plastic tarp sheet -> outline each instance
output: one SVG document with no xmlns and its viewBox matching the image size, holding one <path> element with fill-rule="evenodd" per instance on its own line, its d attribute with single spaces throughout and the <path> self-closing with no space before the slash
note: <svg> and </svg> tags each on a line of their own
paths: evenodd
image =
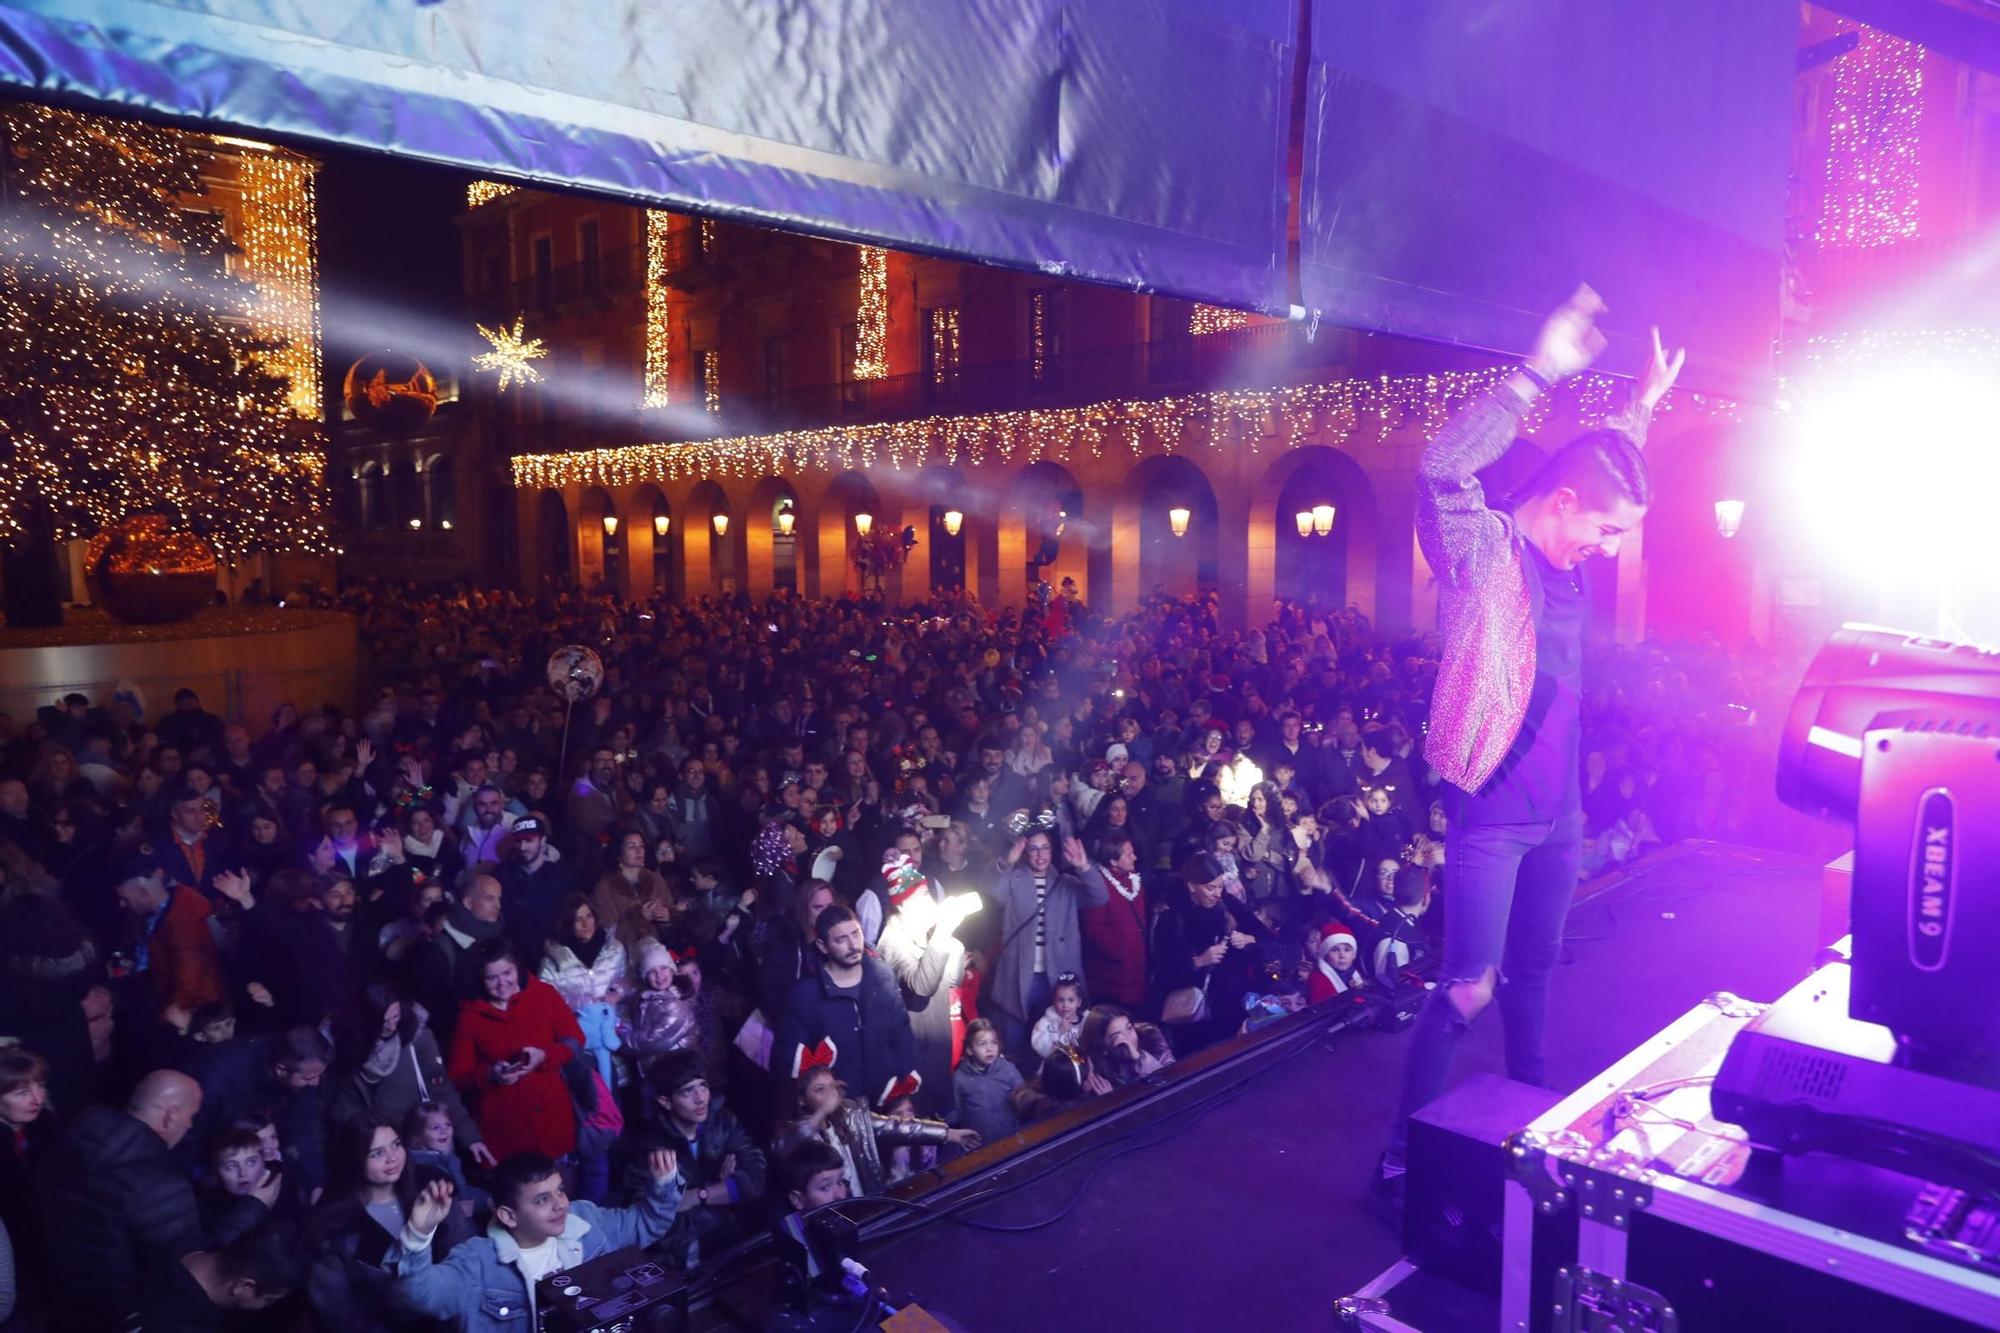
<svg viewBox="0 0 2000 1333">
<path fill-rule="evenodd" d="M 8 0 L 0 5 L 0 82 L 23 95 L 223 127 L 293 142 L 391 152 L 519 182 L 556 183 L 715 216 L 1278 312 L 1286 309 L 1286 143 L 1298 28 L 1297 0 L 346 0 Z"/>
<path fill-rule="evenodd" d="M 1521 353 L 1545 313 L 1582 280 L 1595 285 L 1609 305 L 1607 369 L 1632 369 L 1650 323 L 1691 352 L 1684 381 L 1696 388 L 1753 393 L 1767 384 L 1778 325 L 1793 74 L 1800 21 L 1792 0 L 1679 0 L 1662 5 L 1582 0 L 1314 0 L 1300 207 L 1302 303 L 1333 323 Z"/>
</svg>

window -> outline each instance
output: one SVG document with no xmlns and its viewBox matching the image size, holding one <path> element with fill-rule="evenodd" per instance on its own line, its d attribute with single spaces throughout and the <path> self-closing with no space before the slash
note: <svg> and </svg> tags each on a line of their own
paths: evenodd
<svg viewBox="0 0 2000 1333">
<path fill-rule="evenodd" d="M 535 236 L 531 243 L 531 258 L 536 303 L 545 308 L 552 304 L 554 272 L 553 255 L 553 240 L 549 234 Z"/>
<path fill-rule="evenodd" d="M 1068 315 L 1067 288 L 1045 287 L 1031 292 L 1029 299 L 1028 357 L 1033 381 L 1039 385 L 1061 384 L 1067 376 L 1066 350 Z"/>
<path fill-rule="evenodd" d="M 930 307 L 924 311 L 925 331 L 923 353 L 925 390 L 934 397 L 947 398 L 955 396 L 959 386 L 961 343 L 960 310 L 956 307 Z"/>
<path fill-rule="evenodd" d="M 602 278 L 600 223 L 595 217 L 580 222 L 577 233 L 581 290 L 587 294 L 596 294 L 600 289 Z"/>
<path fill-rule="evenodd" d="M 837 367 L 837 381 L 841 387 L 841 404 L 844 410 L 859 406 L 864 400 L 863 390 L 854 373 L 859 351 L 858 323 L 848 322 L 838 328 Z"/>
<path fill-rule="evenodd" d="M 696 367 L 702 387 L 705 410 L 718 414 L 721 410 L 721 387 L 719 361 L 719 354 L 714 348 L 696 351 Z"/>
<path fill-rule="evenodd" d="M 764 390 L 767 400 L 775 401 L 785 393 L 788 385 L 788 338 L 784 336 L 773 336 L 764 338 L 762 349 L 764 377 Z"/>
</svg>

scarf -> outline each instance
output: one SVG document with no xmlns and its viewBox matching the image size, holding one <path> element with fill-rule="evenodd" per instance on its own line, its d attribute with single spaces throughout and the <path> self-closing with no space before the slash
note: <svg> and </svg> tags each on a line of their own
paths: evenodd
<svg viewBox="0 0 2000 1333">
<path fill-rule="evenodd" d="M 402 1054 L 403 1044 L 400 1035 L 393 1033 L 378 1043 L 361 1065 L 360 1076 L 365 1083 L 372 1085 L 379 1084 L 393 1071 Z"/>
<path fill-rule="evenodd" d="M 460 940 L 463 946 L 469 948 L 471 943 L 496 938 L 502 933 L 502 922 L 484 922 L 472 917 L 459 901 L 451 901 L 445 921 L 445 928 Z"/>
<path fill-rule="evenodd" d="M 587 942 L 579 940 L 570 932 L 565 932 L 560 942 L 574 954 L 583 967 L 587 969 L 593 967 L 605 944 L 607 931 L 600 927 Z"/>
</svg>

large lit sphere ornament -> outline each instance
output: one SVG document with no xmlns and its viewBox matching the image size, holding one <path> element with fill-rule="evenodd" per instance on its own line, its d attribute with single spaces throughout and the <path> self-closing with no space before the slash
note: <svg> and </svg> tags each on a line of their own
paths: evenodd
<svg viewBox="0 0 2000 1333">
<path fill-rule="evenodd" d="M 597 653 L 587 646 L 572 644 L 557 648 L 550 656 L 547 667 L 547 680 L 552 690 L 567 703 L 571 704 L 595 696 L 602 683 L 605 669 Z"/>
<path fill-rule="evenodd" d="M 119 621 L 136 624 L 166 623 L 188 619 L 213 601 L 217 589 L 218 563 L 214 550 L 199 536 L 175 529 L 170 519 L 158 514 L 133 515 L 95 535 L 86 549 L 86 577 L 95 601 Z"/>
<path fill-rule="evenodd" d="M 383 350 L 361 357 L 347 371 L 343 387 L 344 399 L 351 416 L 380 433 L 393 436 L 407 436 L 427 423 L 435 413 L 438 401 L 436 381 L 426 366 L 414 356 Z"/>
</svg>

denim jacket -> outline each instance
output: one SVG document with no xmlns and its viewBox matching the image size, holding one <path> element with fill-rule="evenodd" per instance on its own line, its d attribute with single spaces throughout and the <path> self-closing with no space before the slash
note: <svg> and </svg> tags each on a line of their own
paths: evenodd
<svg viewBox="0 0 2000 1333">
<path fill-rule="evenodd" d="M 528 1284 L 518 1265 L 520 1251 L 511 1236 L 495 1222 L 484 1235 L 458 1244 L 441 1263 L 433 1263 L 429 1236 L 418 1236 L 405 1227 L 394 1263 L 397 1275 L 392 1298 L 401 1308 L 449 1321 L 458 1333 L 532 1333 Z M 657 1186 L 636 1204 L 624 1209 L 606 1209 L 582 1200 L 572 1202 L 562 1235 L 553 1240 L 568 1267 L 619 1249 L 648 1246 L 667 1232 L 676 1215 L 682 1188 L 677 1177 Z"/>
<path fill-rule="evenodd" d="M 1511 514 L 1490 508 L 1477 473 L 1500 460 L 1513 442 L 1528 404 L 1505 382 L 1464 406 L 1441 430 L 1418 463 L 1416 519 L 1419 544 L 1439 583 L 1439 627 L 1443 648 L 1431 706 L 1425 759 L 1448 781 L 1466 792 L 1477 792 L 1500 767 L 1525 719 L 1537 669 L 1534 617 L 1522 535 Z M 1636 403 L 1604 424 L 1643 446 L 1650 413 Z"/>
</svg>

